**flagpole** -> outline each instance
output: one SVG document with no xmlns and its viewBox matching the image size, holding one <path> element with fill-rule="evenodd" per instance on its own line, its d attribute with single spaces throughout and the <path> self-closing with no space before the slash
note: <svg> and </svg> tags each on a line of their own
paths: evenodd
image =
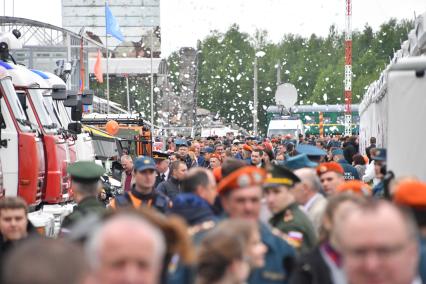
<svg viewBox="0 0 426 284">
<path fill-rule="evenodd" d="M 107 27 L 105 23 L 105 28 L 106 46 L 106 81 L 107 85 L 106 89 L 107 93 L 107 114 L 109 114 L 110 110 L 110 101 L 109 82 L 109 57 L 108 40 Z M 105 1 L 105 10 L 107 6 L 107 1 Z"/>
</svg>

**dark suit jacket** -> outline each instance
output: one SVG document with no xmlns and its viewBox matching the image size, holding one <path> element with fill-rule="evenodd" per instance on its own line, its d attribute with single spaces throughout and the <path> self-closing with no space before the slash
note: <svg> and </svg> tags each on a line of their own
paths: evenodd
<svg viewBox="0 0 426 284">
<path fill-rule="evenodd" d="M 289 283 L 292 284 L 333 284 L 330 271 L 326 263 L 321 254 L 319 247 L 307 254 L 301 256 L 297 263 L 295 268 L 291 276 Z"/>
</svg>

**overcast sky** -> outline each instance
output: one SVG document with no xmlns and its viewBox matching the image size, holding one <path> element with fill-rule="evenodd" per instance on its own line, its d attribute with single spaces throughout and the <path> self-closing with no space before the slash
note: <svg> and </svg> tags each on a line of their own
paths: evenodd
<svg viewBox="0 0 426 284">
<path fill-rule="evenodd" d="M 231 24 L 236 23 L 240 25 L 242 31 L 253 33 L 257 28 L 267 30 L 272 41 L 279 41 L 285 33 L 294 33 L 306 36 L 315 33 L 321 35 L 327 35 L 330 24 L 335 24 L 339 30 L 343 30 L 345 22 L 345 0 L 213 0 L 160 0 L 161 8 L 162 48 L 164 56 L 182 46 L 195 46 L 197 39 L 203 39 L 212 30 L 225 31 Z M 375 28 L 392 17 L 399 19 L 406 18 L 414 19 L 414 13 L 418 14 L 426 12 L 426 0 L 353 0 L 353 29 L 361 29 L 367 23 Z M 33 19 L 61 26 L 61 0 L 15 0 L 15 16 Z M 12 15 L 12 0 L 0 0 L 1 5 L 0 12 L 3 16 L 3 1 L 6 1 L 6 15 Z"/>
</svg>

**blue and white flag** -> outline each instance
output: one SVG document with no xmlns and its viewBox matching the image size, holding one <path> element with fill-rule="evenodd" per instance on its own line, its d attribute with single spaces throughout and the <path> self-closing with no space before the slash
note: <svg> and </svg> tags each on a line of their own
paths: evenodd
<svg viewBox="0 0 426 284">
<path fill-rule="evenodd" d="M 105 3 L 105 8 L 106 28 L 106 33 L 109 34 L 117 39 L 121 41 L 124 41 L 124 37 L 120 30 L 120 27 L 116 19 L 113 15 L 107 3 Z"/>
</svg>

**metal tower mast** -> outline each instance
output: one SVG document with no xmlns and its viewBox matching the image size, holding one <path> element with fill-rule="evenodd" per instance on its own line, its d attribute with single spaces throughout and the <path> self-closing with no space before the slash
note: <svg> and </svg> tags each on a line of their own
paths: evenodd
<svg viewBox="0 0 426 284">
<path fill-rule="evenodd" d="M 346 0 L 345 14 L 346 16 L 345 41 L 345 78 L 344 82 L 345 88 L 344 94 L 345 98 L 345 136 L 349 136 L 352 135 L 352 113 L 351 109 L 352 97 L 352 0 Z"/>
</svg>

